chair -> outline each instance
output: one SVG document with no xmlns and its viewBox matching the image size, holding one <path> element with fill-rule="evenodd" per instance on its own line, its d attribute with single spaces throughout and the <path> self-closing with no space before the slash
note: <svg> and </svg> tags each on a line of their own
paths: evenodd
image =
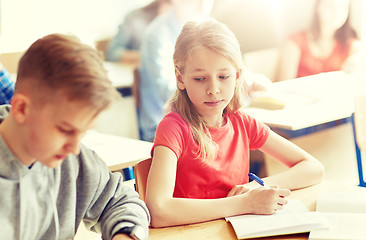
<svg viewBox="0 0 366 240">
<path fill-rule="evenodd" d="M 355 110 L 352 116 L 352 122 L 355 144 L 356 156 L 358 173 L 359 177 L 359 186 L 364 187 L 366 187 L 366 183 L 364 179 L 363 173 L 362 158 L 364 156 L 366 149 L 366 95 L 360 95 L 355 98 Z"/>
<path fill-rule="evenodd" d="M 146 190 L 147 180 L 152 161 L 152 159 L 150 158 L 138 162 L 134 167 L 135 183 L 136 190 L 139 194 L 140 199 L 144 201 L 145 201 Z"/>
<path fill-rule="evenodd" d="M 95 41 L 95 48 L 99 51 L 100 51 L 102 55 L 104 60 L 106 59 L 106 54 L 108 47 L 108 45 L 111 39 L 110 37 L 105 37 L 107 38 L 100 39 Z"/>
<path fill-rule="evenodd" d="M 140 105 L 139 88 L 139 73 L 138 68 L 135 68 L 133 71 L 133 78 L 132 93 L 133 97 L 135 100 L 136 108 L 139 109 Z"/>
<path fill-rule="evenodd" d="M 138 129 L 139 137 L 142 141 L 142 129 L 141 129 L 139 124 L 140 120 L 140 105 L 141 105 L 139 89 L 140 89 L 140 80 L 139 69 L 140 68 L 136 67 L 133 72 L 133 80 L 132 91 L 132 95 L 135 101 L 137 118 L 138 120 Z"/>
<path fill-rule="evenodd" d="M 4 53 L 0 54 L 0 57 L 2 65 L 5 67 L 10 74 L 15 74 L 17 73 L 18 63 L 21 57 L 23 56 L 24 52 L 11 52 L 9 53 Z"/>
</svg>

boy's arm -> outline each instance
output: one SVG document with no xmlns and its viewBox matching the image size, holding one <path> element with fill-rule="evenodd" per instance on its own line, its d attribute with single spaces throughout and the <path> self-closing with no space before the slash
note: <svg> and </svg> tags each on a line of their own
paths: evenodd
<svg viewBox="0 0 366 240">
<path fill-rule="evenodd" d="M 117 62 L 121 61 L 122 57 L 126 50 L 126 47 L 128 43 L 128 39 L 130 38 L 130 32 L 125 23 L 122 23 L 119 27 L 118 32 L 110 41 L 106 50 L 106 58 L 108 61 L 112 61 Z"/>
<path fill-rule="evenodd" d="M 176 84 L 174 70 L 174 64 L 172 60 L 173 51 L 170 50 L 174 48 L 174 42 L 167 41 L 168 37 L 160 36 L 156 33 L 152 34 L 146 34 L 142 40 L 141 51 L 141 59 L 142 67 L 146 76 L 151 82 L 149 82 L 158 93 L 162 100 L 167 101 L 170 97 L 172 93 L 176 90 Z"/>
<path fill-rule="evenodd" d="M 84 186 L 77 189 L 89 189 L 90 191 L 78 192 L 78 195 L 85 194 L 91 200 L 84 217 L 84 222 L 87 227 L 102 233 L 104 239 L 111 239 L 120 230 L 124 227 L 129 227 L 137 225 L 142 226 L 145 232 L 146 240 L 148 235 L 148 228 L 150 220 L 150 216 L 147 208 L 144 202 L 140 200 L 137 193 L 132 189 L 122 184 L 122 175 L 119 173 L 111 173 L 103 161 L 93 152 L 82 148 L 82 152 L 79 158 L 81 162 L 80 172 L 84 175 L 84 181 L 76 183 Z M 91 184 L 86 188 L 85 184 Z"/>
</svg>

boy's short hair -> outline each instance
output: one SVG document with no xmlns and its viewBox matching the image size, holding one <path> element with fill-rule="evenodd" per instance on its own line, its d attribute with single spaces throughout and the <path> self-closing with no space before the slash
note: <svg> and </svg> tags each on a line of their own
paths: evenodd
<svg viewBox="0 0 366 240">
<path fill-rule="evenodd" d="M 96 50 L 89 46 L 80 42 L 76 37 L 60 34 L 51 34 L 39 39 L 32 44 L 19 61 L 16 85 L 15 86 L 15 94 L 19 93 L 26 94 L 39 103 L 49 102 L 56 96 L 61 96 L 70 101 L 78 101 L 94 107 L 100 111 L 104 109 L 120 96 L 108 78 L 107 73 L 103 65 L 103 61 L 100 55 Z"/>
</svg>

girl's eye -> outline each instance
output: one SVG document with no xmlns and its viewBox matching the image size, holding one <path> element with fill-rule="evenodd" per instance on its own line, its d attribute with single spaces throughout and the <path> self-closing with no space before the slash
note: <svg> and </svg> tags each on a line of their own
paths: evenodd
<svg viewBox="0 0 366 240">
<path fill-rule="evenodd" d="M 222 75 L 218 77 L 221 79 L 227 79 L 231 76 L 227 75 Z"/>
<path fill-rule="evenodd" d="M 70 130 L 59 127 L 58 129 L 60 129 L 58 130 L 64 134 L 69 135 L 71 135 L 75 132 L 72 130 Z"/>
</svg>

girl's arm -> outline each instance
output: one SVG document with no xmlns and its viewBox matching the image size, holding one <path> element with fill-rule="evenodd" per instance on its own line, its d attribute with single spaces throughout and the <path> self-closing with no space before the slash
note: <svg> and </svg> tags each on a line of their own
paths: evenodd
<svg viewBox="0 0 366 240">
<path fill-rule="evenodd" d="M 272 131 L 270 131 L 268 138 L 264 145 L 260 149 L 260 150 L 278 160 L 289 167 L 289 170 L 283 172 L 263 179 L 268 185 L 277 185 L 281 188 L 293 189 L 297 189 L 309 186 L 318 183 L 322 180 L 324 172 L 324 166 L 316 159 L 295 144 L 289 141 Z"/>
<path fill-rule="evenodd" d="M 280 50 L 278 62 L 276 76 L 275 74 L 274 82 L 276 82 L 291 79 L 296 78 L 299 65 L 300 57 L 300 50 L 298 46 L 292 40 L 288 40 L 282 47 Z"/>
<path fill-rule="evenodd" d="M 366 63 L 365 57 L 366 53 L 365 49 L 363 49 L 361 42 L 358 40 L 353 40 L 352 44 L 351 45 L 350 52 L 348 57 L 343 64 L 341 70 L 350 73 L 358 71 L 363 71 L 361 70 L 365 69 Z"/>
<path fill-rule="evenodd" d="M 157 145 L 154 149 L 154 154 L 152 163 L 148 178 L 146 198 L 146 203 L 150 211 L 152 219 L 151 223 L 153 227 L 159 227 L 200 222 L 221 218 L 229 216 L 247 213 L 266 214 L 273 214 L 277 209 L 281 209 L 283 204 L 288 203 L 285 197 L 290 194 L 290 190 L 271 188 L 273 189 L 258 188 L 243 194 L 236 195 L 231 197 L 216 199 L 200 199 L 174 198 L 173 195 L 175 185 L 177 164 L 177 158 L 173 151 L 166 147 Z"/>
</svg>

